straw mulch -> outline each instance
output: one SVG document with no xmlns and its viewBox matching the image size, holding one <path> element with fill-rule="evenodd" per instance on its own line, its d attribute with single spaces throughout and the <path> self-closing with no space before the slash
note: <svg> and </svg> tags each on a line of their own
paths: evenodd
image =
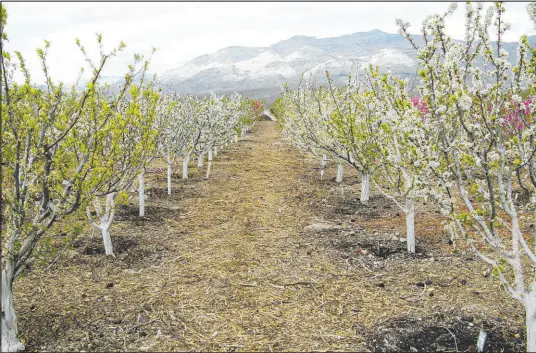
<svg viewBox="0 0 536 353">
<path fill-rule="evenodd" d="M 368 206 L 358 204 L 359 186 L 356 172 L 346 169 L 344 185 L 334 183 L 336 166 L 330 166 L 323 181 L 319 177 L 319 161 L 309 159 L 282 142 L 276 122 L 258 122 L 251 134 L 215 157 L 210 178 L 203 179 L 207 161 L 200 172 L 193 166 L 190 180 L 181 180 L 178 162 L 171 195 L 167 196 L 165 172 L 148 175 L 147 218 L 137 217 L 137 199 L 121 209 L 111 232 L 117 255 L 116 259 L 104 257 L 100 236 L 89 229 L 50 266 L 36 268 L 15 283 L 15 296 L 21 334 L 30 350 L 70 351 L 344 351 L 422 349 L 437 341 L 435 349 L 465 351 L 475 344 L 480 328 L 487 330 L 492 348 L 523 349 L 522 308 L 505 293 L 480 262 L 465 252 L 459 243 L 455 250 L 442 231 L 438 214 L 428 205 L 420 205 L 416 229 L 419 255 L 408 256 L 399 237 L 404 237 L 404 217 L 386 200 L 375 195 Z M 304 231 L 304 226 L 319 222 L 329 223 L 334 229 L 320 232 Z"/>
</svg>

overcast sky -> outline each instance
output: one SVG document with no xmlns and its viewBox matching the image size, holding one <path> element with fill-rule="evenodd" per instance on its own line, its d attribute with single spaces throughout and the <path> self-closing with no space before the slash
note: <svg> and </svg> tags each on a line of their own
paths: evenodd
<svg viewBox="0 0 536 353">
<path fill-rule="evenodd" d="M 55 80 L 73 81 L 83 63 L 83 57 L 75 44 L 75 38 L 80 38 L 85 47 L 96 57 L 95 33 L 102 33 L 106 48 L 111 48 L 123 40 L 127 45 L 127 50 L 112 61 L 105 72 L 106 75 L 123 75 L 134 53 L 148 54 L 153 46 L 158 49 L 152 61 L 150 71 L 160 73 L 178 66 L 202 54 L 211 53 L 228 46 L 267 46 L 296 35 L 316 36 L 320 38 L 337 36 L 376 29 L 391 33 L 397 33 L 396 18 L 401 18 L 412 23 L 412 33 L 419 33 L 420 24 L 427 15 L 446 11 L 449 3 L 384 3 L 378 2 L 334 3 L 302 2 L 286 3 L 266 2 L 262 3 L 180 2 L 117 2 L 113 3 L 69 2 L 4 3 L 8 16 L 7 32 L 10 42 L 5 46 L 8 51 L 18 50 L 22 52 L 33 75 L 33 82 L 41 81 L 39 63 L 34 49 L 42 47 L 44 38 L 52 42 L 52 46 L 49 52 L 50 69 Z M 505 39 L 515 41 L 523 34 L 536 34 L 535 30 L 526 12 L 526 3 L 507 3 L 506 19 L 513 26 Z M 458 9 L 448 22 L 448 30 L 453 37 L 462 39 L 464 28 L 464 4 L 460 3 Z"/>
</svg>

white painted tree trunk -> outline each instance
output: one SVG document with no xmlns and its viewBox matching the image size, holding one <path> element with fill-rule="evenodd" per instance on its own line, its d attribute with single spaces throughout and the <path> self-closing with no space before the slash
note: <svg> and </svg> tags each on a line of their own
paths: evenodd
<svg viewBox="0 0 536 353">
<path fill-rule="evenodd" d="M 212 150 L 209 150 L 208 155 L 208 161 L 206 174 L 206 178 L 208 179 L 210 174 L 211 166 L 213 158 Z"/>
<path fill-rule="evenodd" d="M 198 157 L 198 162 L 197 164 L 198 168 L 202 168 L 204 160 L 204 153 L 201 153 Z"/>
<path fill-rule="evenodd" d="M 188 154 L 183 158 L 182 165 L 182 179 L 188 179 L 188 165 L 190 157 L 190 154 Z"/>
<path fill-rule="evenodd" d="M 106 255 L 116 257 L 113 251 L 113 247 L 109 231 L 115 215 L 115 193 L 111 193 L 106 196 L 105 211 L 104 209 L 104 213 L 101 208 L 100 203 L 98 199 L 94 199 L 93 205 L 97 215 L 99 219 L 99 224 L 92 219 L 89 207 L 86 210 L 88 218 L 92 226 L 101 231 L 105 252 Z"/>
<path fill-rule="evenodd" d="M 366 203 L 369 201 L 370 187 L 370 181 L 371 175 L 369 174 L 363 174 L 362 176 L 361 189 L 361 195 L 360 199 L 361 203 Z"/>
<path fill-rule="evenodd" d="M 18 331 L 16 313 L 13 304 L 13 293 L 12 288 L 14 275 L 12 266 L 9 265 L 2 269 L 1 280 L 1 311 L 2 309 L 1 318 L 1 352 L 16 352 L 24 350 L 24 346 L 17 338 Z"/>
<path fill-rule="evenodd" d="M 218 146 L 214 146 L 214 156 L 216 157 L 218 154 Z"/>
<path fill-rule="evenodd" d="M 172 167 L 170 157 L 168 153 L 167 162 L 168 167 L 167 169 L 167 173 L 168 191 L 168 195 L 171 195 L 172 183 Z"/>
<path fill-rule="evenodd" d="M 234 139 L 234 143 L 238 143 L 238 135 L 235 135 Z"/>
<path fill-rule="evenodd" d="M 327 165 L 327 156 L 325 154 L 322 156 L 321 165 L 321 170 L 320 172 L 321 180 L 323 180 L 324 172 L 325 174 L 325 169 Z"/>
<path fill-rule="evenodd" d="M 527 352 L 536 352 L 536 293 L 531 293 L 525 296 L 526 326 L 526 332 Z"/>
<path fill-rule="evenodd" d="M 406 198 L 406 218 L 407 240 L 407 249 L 409 253 L 415 253 L 415 227 L 414 229 L 415 223 L 415 208 L 413 200 L 409 198 Z"/>
<path fill-rule="evenodd" d="M 99 228 L 100 229 L 102 234 L 105 251 L 106 256 L 112 256 L 116 257 L 113 251 L 113 246 L 111 240 L 109 229 L 111 225 L 111 220 L 107 221 L 101 220 L 101 224 Z"/>
<path fill-rule="evenodd" d="M 145 203 L 144 184 L 144 180 L 145 182 L 144 175 L 144 170 L 143 168 L 141 172 L 139 175 L 139 214 L 140 218 L 145 216 Z"/>
<path fill-rule="evenodd" d="M 341 183 L 343 180 L 343 166 L 341 162 L 339 162 L 337 172 L 336 182 L 339 183 Z"/>
</svg>

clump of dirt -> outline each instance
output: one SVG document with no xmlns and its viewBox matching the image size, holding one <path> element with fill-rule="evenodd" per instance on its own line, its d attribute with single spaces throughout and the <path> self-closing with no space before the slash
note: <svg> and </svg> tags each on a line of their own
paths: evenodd
<svg viewBox="0 0 536 353">
<path fill-rule="evenodd" d="M 472 352 L 476 351 L 477 341 L 481 328 L 487 335 L 483 351 L 525 351 L 524 333 L 521 327 L 511 327 L 507 325 L 500 319 L 490 319 L 461 316 L 454 313 L 438 313 L 433 315 L 420 318 L 416 317 L 400 317 L 390 319 L 374 327 L 366 339 L 368 348 L 376 352 L 392 352 L 401 351 L 412 352 L 435 351 Z"/>
<path fill-rule="evenodd" d="M 370 197 L 369 201 L 365 204 L 362 204 L 358 196 L 349 200 L 342 200 L 335 205 L 334 212 L 345 215 L 354 215 L 366 218 L 380 218 L 391 217 L 395 215 L 400 215 L 401 213 L 400 209 L 390 200 L 381 195 L 375 195 Z"/>
<path fill-rule="evenodd" d="M 356 256 L 363 257 L 373 257 L 376 259 L 406 259 L 410 258 L 415 259 L 425 259 L 431 257 L 421 245 L 416 245 L 416 252 L 413 254 L 408 253 L 405 238 L 400 238 L 394 234 L 381 234 L 378 232 L 369 233 L 360 228 L 355 228 L 349 231 L 343 231 L 335 233 L 332 232 L 325 241 L 333 248 L 340 252 L 346 257 Z"/>
</svg>

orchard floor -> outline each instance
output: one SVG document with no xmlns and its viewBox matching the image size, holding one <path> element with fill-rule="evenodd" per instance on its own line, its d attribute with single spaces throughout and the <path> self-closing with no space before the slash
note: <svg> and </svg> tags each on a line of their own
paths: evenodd
<svg viewBox="0 0 536 353">
<path fill-rule="evenodd" d="M 507 295 L 493 276 L 485 274 L 486 267 L 464 251 L 462 244 L 450 245 L 442 229 L 440 217 L 430 205 L 419 204 L 416 223 L 418 254 L 408 257 L 399 238 L 404 236 L 404 218 L 394 205 L 374 194 L 368 206 L 358 203 L 359 183 L 355 171 L 345 169 L 345 182 L 341 185 L 334 182 L 336 166 L 332 164 L 321 181 L 318 168 L 319 161 L 309 159 L 283 142 L 275 122 L 259 122 L 248 136 L 216 157 L 208 180 L 192 165 L 190 179 L 182 180 L 174 174 L 172 196 L 166 194 L 165 170 L 148 175 L 146 218 L 137 217 L 137 200 L 120 210 L 111 232 L 117 255 L 116 259 L 104 257 L 100 236 L 88 229 L 54 264 L 35 268 L 14 284 L 20 334 L 31 351 L 364 351 L 414 350 L 472 351 L 481 328 L 488 332 L 487 350 L 524 350 L 523 313 L 521 306 Z M 320 222 L 330 223 L 334 228 L 319 232 L 305 231 L 304 226 Z"/>
</svg>

